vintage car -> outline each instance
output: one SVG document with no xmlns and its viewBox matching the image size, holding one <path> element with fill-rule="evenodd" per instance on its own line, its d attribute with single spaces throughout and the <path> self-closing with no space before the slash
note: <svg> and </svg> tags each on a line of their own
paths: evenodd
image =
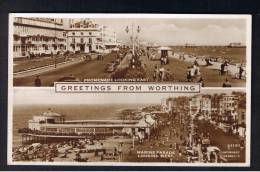
<svg viewBox="0 0 260 172">
<path fill-rule="evenodd" d="M 116 151 L 115 153 L 115 148 L 107 148 L 106 147 L 105 152 L 101 157 L 101 160 L 116 160 L 117 156 Z"/>
<path fill-rule="evenodd" d="M 92 152 L 99 151 L 103 151 L 104 149 L 102 145 L 98 144 L 93 144 L 95 145 L 86 145 L 86 152 Z"/>
<path fill-rule="evenodd" d="M 59 82 L 79 82 L 80 81 L 79 78 L 77 78 L 73 76 L 65 76 L 60 78 L 56 81 Z"/>
<path fill-rule="evenodd" d="M 106 67 L 106 72 L 114 72 L 116 70 L 117 64 L 113 62 L 109 63 L 108 63 Z"/>
</svg>

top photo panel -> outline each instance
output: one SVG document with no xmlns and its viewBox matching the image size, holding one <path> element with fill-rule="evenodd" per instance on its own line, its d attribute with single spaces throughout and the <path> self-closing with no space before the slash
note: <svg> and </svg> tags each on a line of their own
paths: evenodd
<svg viewBox="0 0 260 172">
<path fill-rule="evenodd" d="M 245 87 L 250 80 L 251 64 L 251 16 L 247 15 L 177 15 L 143 14 L 10 14 L 9 32 L 9 78 L 15 87 L 53 87 L 55 82 L 138 82 L 173 83 L 200 83 L 202 87 Z"/>
</svg>

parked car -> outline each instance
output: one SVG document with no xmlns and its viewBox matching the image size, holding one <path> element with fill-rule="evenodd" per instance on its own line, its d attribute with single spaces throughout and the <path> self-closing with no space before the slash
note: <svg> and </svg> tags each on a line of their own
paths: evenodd
<svg viewBox="0 0 260 172">
<path fill-rule="evenodd" d="M 80 79 L 73 76 L 65 76 L 60 78 L 56 81 L 55 82 L 80 82 Z M 52 85 L 51 83 L 51 86 L 54 86 L 54 82 Z"/>
<path fill-rule="evenodd" d="M 107 148 L 106 147 L 105 152 L 101 157 L 101 160 L 116 160 L 117 156 L 115 150 L 115 148 Z"/>
<path fill-rule="evenodd" d="M 115 71 L 117 66 L 116 63 L 112 62 L 110 63 L 108 63 L 106 67 L 106 72 L 114 72 Z"/>
<path fill-rule="evenodd" d="M 57 82 L 79 82 L 80 80 L 80 79 L 73 76 L 64 76 L 66 77 L 62 77 L 57 80 Z"/>
<path fill-rule="evenodd" d="M 92 152 L 99 151 L 103 151 L 104 149 L 102 145 L 98 144 L 93 144 L 95 145 L 86 145 L 86 152 Z"/>
</svg>

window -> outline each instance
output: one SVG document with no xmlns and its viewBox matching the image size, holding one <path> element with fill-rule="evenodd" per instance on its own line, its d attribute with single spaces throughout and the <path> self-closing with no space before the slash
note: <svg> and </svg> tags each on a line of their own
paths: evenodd
<svg viewBox="0 0 260 172">
<path fill-rule="evenodd" d="M 92 35 L 92 32 L 89 32 L 89 35 Z"/>
<path fill-rule="evenodd" d="M 72 38 L 72 43 L 75 43 L 75 38 Z"/>
<path fill-rule="evenodd" d="M 84 39 L 82 37 L 80 40 L 81 43 L 84 43 Z"/>
<path fill-rule="evenodd" d="M 81 31 L 81 35 L 84 35 L 83 31 L 82 33 Z"/>
<path fill-rule="evenodd" d="M 89 43 L 92 44 L 92 38 L 89 38 Z"/>
<path fill-rule="evenodd" d="M 75 35 L 75 32 L 72 32 L 72 35 Z"/>
<path fill-rule="evenodd" d="M 96 45 L 96 49 L 99 49 L 98 45 Z"/>
</svg>

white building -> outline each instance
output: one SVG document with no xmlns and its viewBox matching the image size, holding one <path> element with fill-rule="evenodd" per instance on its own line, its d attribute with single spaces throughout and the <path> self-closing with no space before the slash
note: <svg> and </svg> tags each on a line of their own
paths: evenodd
<svg viewBox="0 0 260 172">
<path fill-rule="evenodd" d="M 231 122 L 233 121 L 237 121 L 238 119 L 238 96 L 234 95 L 230 94 L 232 95 L 223 95 L 220 101 L 220 114 L 222 118 L 223 121 Z"/>
<path fill-rule="evenodd" d="M 190 106 L 190 115 L 199 115 L 205 118 L 206 119 L 210 119 L 211 117 L 211 97 L 208 95 L 197 95 L 195 96 L 190 98 L 189 104 Z"/>
<path fill-rule="evenodd" d="M 118 46 L 117 36 L 116 32 L 113 29 L 106 26 L 101 26 L 101 36 L 103 44 L 104 45 L 106 49 L 112 49 Z"/>
<path fill-rule="evenodd" d="M 52 112 L 51 110 L 47 110 L 49 111 L 44 112 L 40 115 L 33 116 L 33 119 L 28 121 L 28 128 L 31 130 L 38 130 L 38 131 L 42 130 L 42 124 L 58 124 L 56 123 L 60 124 L 64 123 L 65 120 L 63 115 L 59 114 L 55 112 Z M 50 129 L 47 130 L 50 131 L 51 131 L 51 127 Z"/>
<path fill-rule="evenodd" d="M 101 29 L 99 25 L 94 23 L 90 20 L 81 20 L 81 21 L 73 23 L 71 23 L 69 28 L 67 30 L 66 28 L 67 36 L 67 46 L 69 51 L 76 52 L 82 52 L 86 53 L 93 52 L 100 52 L 103 48 L 101 34 Z"/>
<path fill-rule="evenodd" d="M 201 113 L 206 119 L 210 119 L 211 117 L 211 111 L 212 113 L 211 109 L 212 111 L 211 104 L 211 97 L 208 95 L 203 95 L 201 99 Z"/>
<path fill-rule="evenodd" d="M 51 54 L 51 53 L 55 54 L 66 50 L 66 38 L 64 34 L 63 25 L 63 19 L 37 18 L 33 18 L 15 17 L 13 23 L 14 30 L 13 35 L 13 54 L 14 58 L 29 57 L 34 55 L 38 56 L 42 56 Z"/>
<path fill-rule="evenodd" d="M 190 98 L 189 103 L 190 115 L 194 115 L 193 116 L 197 114 L 199 114 L 199 113 L 201 109 L 201 100 L 202 96 L 201 95 L 197 95 L 195 96 Z"/>
<path fill-rule="evenodd" d="M 86 19 L 74 22 L 74 19 L 62 19 L 40 18 L 30 18 L 16 17 L 14 19 L 13 50 L 14 58 L 22 57 L 43 56 L 67 51 L 88 53 L 93 52 L 108 53 L 112 49 L 118 47 L 119 43 L 117 39 L 117 36 L 114 30 L 105 26 L 101 26 L 92 22 L 90 19 Z"/>
</svg>

